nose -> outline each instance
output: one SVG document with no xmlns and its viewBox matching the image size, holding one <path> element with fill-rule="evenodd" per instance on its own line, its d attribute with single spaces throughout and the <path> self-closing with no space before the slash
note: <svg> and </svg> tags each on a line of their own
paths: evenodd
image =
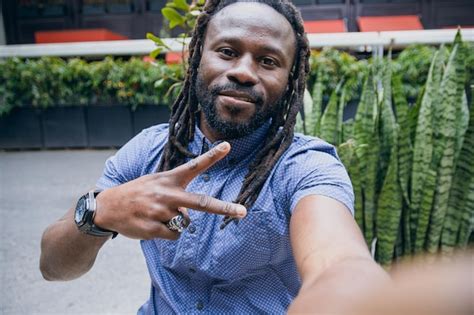
<svg viewBox="0 0 474 315">
<path fill-rule="evenodd" d="M 258 83 L 258 78 L 255 67 L 253 59 L 251 55 L 242 55 L 234 64 L 231 69 L 228 70 L 227 74 L 227 78 L 231 81 L 238 83 L 245 86 L 252 86 Z"/>
</svg>

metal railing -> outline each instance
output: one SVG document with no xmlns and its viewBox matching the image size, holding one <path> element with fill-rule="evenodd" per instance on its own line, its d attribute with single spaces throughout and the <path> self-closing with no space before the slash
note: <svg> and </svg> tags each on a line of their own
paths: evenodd
<svg viewBox="0 0 474 315">
<path fill-rule="evenodd" d="M 372 52 L 376 55 L 383 54 L 384 49 L 390 46 L 397 48 L 402 48 L 414 43 L 438 45 L 446 43 L 451 43 L 454 39 L 457 30 L 453 29 L 444 29 L 440 30 L 403 31 L 377 32 L 357 32 L 322 34 L 308 34 L 310 46 L 315 49 L 325 47 L 346 48 L 361 51 L 367 51 Z M 52 56 L 66 57 L 77 56 L 138 55 L 148 55 L 155 47 L 153 42 L 149 40 L 122 40 L 118 41 L 85 42 L 69 43 L 47 44 L 0 45 L 0 58 L 15 57 L 29 57 Z M 165 43 L 171 47 L 172 51 L 182 51 L 182 40 L 174 39 L 164 39 Z M 474 29 L 464 29 L 461 31 L 464 41 L 474 41 Z"/>
</svg>

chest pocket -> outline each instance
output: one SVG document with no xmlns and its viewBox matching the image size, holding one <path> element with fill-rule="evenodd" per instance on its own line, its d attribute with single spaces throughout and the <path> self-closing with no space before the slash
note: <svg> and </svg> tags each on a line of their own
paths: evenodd
<svg viewBox="0 0 474 315">
<path fill-rule="evenodd" d="M 161 264 L 166 267 L 173 268 L 176 263 L 175 259 L 176 257 L 176 253 L 179 241 L 173 241 L 161 239 L 155 239 L 154 241 L 158 250 L 158 254 L 160 258 Z"/>
<path fill-rule="evenodd" d="M 263 269 L 269 263 L 271 256 L 269 231 L 268 226 L 270 222 L 270 213 L 261 209 L 255 208 L 250 210 L 245 218 L 237 224 L 231 223 L 224 229 L 215 234 L 216 239 L 213 247 L 211 251 L 211 268 L 210 272 L 212 277 L 226 281 L 231 281 L 257 273 Z"/>
</svg>

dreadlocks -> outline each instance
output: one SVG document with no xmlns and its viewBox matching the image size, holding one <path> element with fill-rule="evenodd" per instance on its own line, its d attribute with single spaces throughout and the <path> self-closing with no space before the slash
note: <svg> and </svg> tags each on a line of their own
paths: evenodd
<svg viewBox="0 0 474 315">
<path fill-rule="evenodd" d="M 293 29 L 297 44 L 294 64 L 288 80 L 288 88 L 283 97 L 280 107 L 272 119 L 268 133 L 262 147 L 250 165 L 237 198 L 234 202 L 244 205 L 247 209 L 251 207 L 257 198 L 274 165 L 290 145 L 293 139 L 296 117 L 303 102 L 303 98 L 307 73 L 309 72 L 309 45 L 305 34 L 301 17 L 294 5 L 288 0 L 246 0 L 250 2 L 256 2 L 268 5 L 284 16 L 289 22 Z M 173 105 L 169 125 L 169 138 L 158 168 L 160 172 L 172 169 L 184 163 L 186 159 L 195 157 L 195 155 L 187 149 L 189 143 L 194 137 L 195 124 L 196 116 L 199 110 L 195 87 L 207 26 L 212 17 L 223 8 L 240 0 L 208 0 L 202 13 L 198 18 L 189 47 L 189 64 L 185 79 L 183 88 Z"/>
</svg>

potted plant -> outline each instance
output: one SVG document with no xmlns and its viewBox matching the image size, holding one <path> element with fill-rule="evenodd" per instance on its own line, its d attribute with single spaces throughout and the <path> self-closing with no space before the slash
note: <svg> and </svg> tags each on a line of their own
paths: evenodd
<svg viewBox="0 0 474 315">
<path fill-rule="evenodd" d="M 38 148 L 43 147 L 42 134 L 42 130 L 40 116 L 40 110 L 31 105 L 33 95 L 30 83 L 30 79 L 34 74 L 27 63 L 17 57 L 0 61 L 0 149 Z"/>
</svg>

